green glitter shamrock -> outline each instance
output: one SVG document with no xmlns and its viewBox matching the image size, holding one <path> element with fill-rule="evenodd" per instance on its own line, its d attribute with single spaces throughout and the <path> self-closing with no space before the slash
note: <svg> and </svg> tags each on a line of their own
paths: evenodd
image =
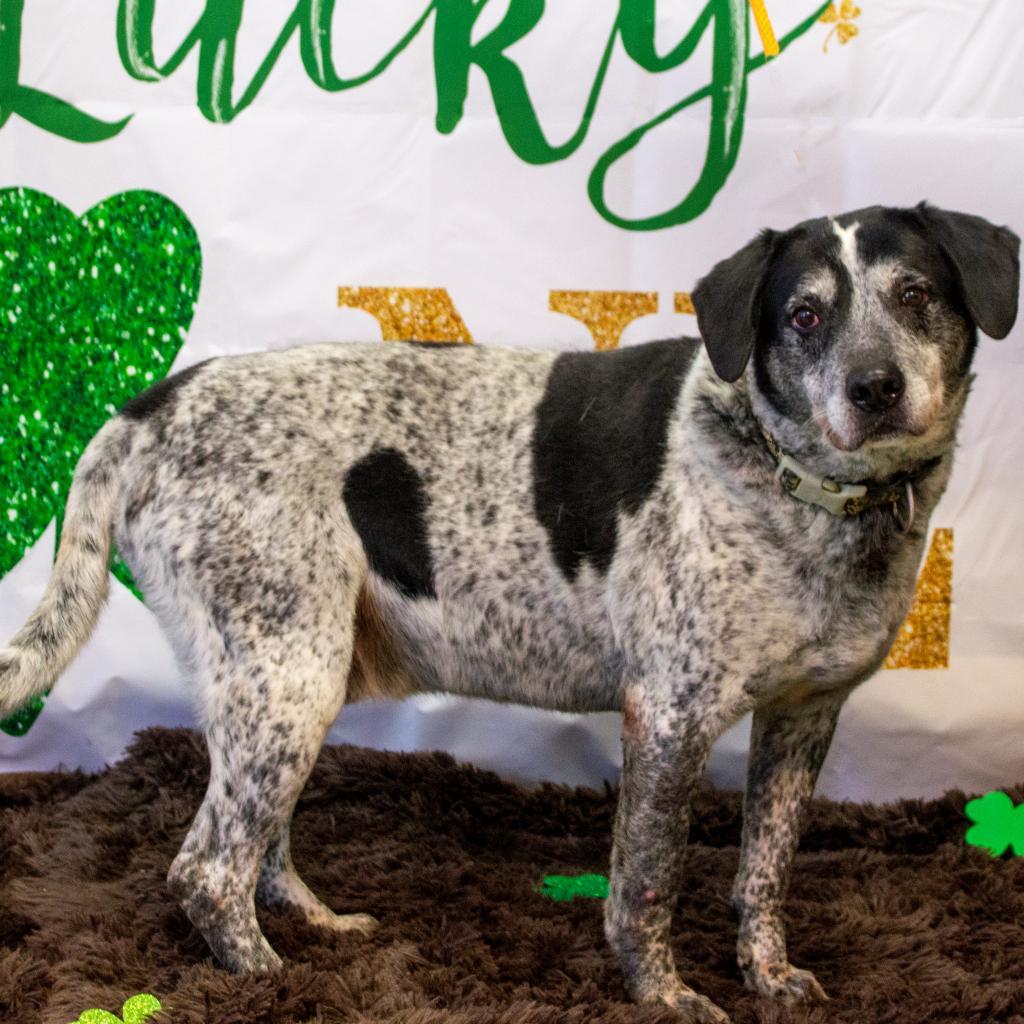
<svg viewBox="0 0 1024 1024">
<path fill-rule="evenodd" d="M 101 1009 L 91 1009 L 83 1011 L 79 1018 L 70 1024 L 141 1024 L 151 1015 L 161 1009 L 161 1004 L 153 995 L 142 993 L 129 998 L 122 1007 L 122 1017 L 118 1017 L 112 1013 Z"/>
<path fill-rule="evenodd" d="M 576 897 L 602 899 L 607 898 L 609 889 L 608 877 L 597 874 L 586 874 L 577 876 L 549 875 L 544 878 L 538 892 L 556 901 L 569 901 Z"/>
<path fill-rule="evenodd" d="M 57 536 L 74 467 L 88 441 L 127 400 L 167 374 L 182 344 L 193 315 L 200 282 L 201 256 L 196 232 L 182 211 L 166 197 L 147 191 L 124 192 L 104 200 L 78 218 L 55 199 L 29 188 L 0 188 L 0 502 L 0 579 L 17 564 L 56 517 Z M 0 729 L 17 736 L 27 732 L 43 705 L 40 701 L 0 723 Z M 134 590 L 127 567 L 115 561 L 114 576 Z"/>
<path fill-rule="evenodd" d="M 977 824 L 968 829 L 965 839 L 968 844 L 987 849 L 994 856 L 1000 856 L 1011 846 L 1015 855 L 1024 856 L 1024 804 L 1015 806 L 1009 796 L 999 791 L 993 791 L 967 803 L 964 814 Z"/>
</svg>

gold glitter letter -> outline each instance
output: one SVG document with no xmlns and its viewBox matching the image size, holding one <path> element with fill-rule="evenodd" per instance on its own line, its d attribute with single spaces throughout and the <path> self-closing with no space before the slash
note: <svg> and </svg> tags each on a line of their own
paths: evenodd
<svg viewBox="0 0 1024 1024">
<path fill-rule="evenodd" d="M 473 338 L 444 288 L 401 288 L 371 287 L 355 288 L 341 286 L 338 290 L 338 306 L 358 308 L 373 315 L 380 324 L 385 341 L 415 340 L 434 342 L 459 341 L 472 344 Z"/>
<path fill-rule="evenodd" d="M 696 315 L 696 311 L 692 301 L 691 293 L 687 292 L 676 292 L 674 296 L 674 312 L 684 314 Z"/>
<path fill-rule="evenodd" d="M 559 291 L 551 290 L 549 305 L 550 310 L 574 317 L 587 326 L 593 336 L 596 348 L 600 350 L 617 348 L 623 331 L 628 324 L 642 316 L 658 312 L 658 298 L 656 292 L 600 291 Z"/>
<path fill-rule="evenodd" d="M 884 664 L 885 668 L 935 669 L 948 667 L 953 561 L 953 529 L 944 528 L 934 530 L 930 548 L 918 580 L 912 607 Z"/>
</svg>

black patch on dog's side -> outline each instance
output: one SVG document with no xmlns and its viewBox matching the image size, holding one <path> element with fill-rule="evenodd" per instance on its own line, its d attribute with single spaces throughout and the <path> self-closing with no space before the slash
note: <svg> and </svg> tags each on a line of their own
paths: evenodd
<svg viewBox="0 0 1024 1024">
<path fill-rule="evenodd" d="M 555 560 L 567 580 L 574 581 L 585 559 L 604 575 L 614 558 L 617 536 L 617 514 L 621 509 L 634 514 L 654 489 L 663 465 L 668 424 L 679 395 L 681 383 L 701 343 L 695 339 L 670 339 L 608 352 L 564 353 L 555 359 L 536 417 L 533 440 L 534 507 L 537 517 L 547 531 Z"/>
<path fill-rule="evenodd" d="M 391 448 L 374 451 L 353 465 L 347 473 L 343 489 L 343 497 L 350 519 L 362 541 L 371 569 L 408 597 L 436 597 L 431 553 L 429 548 L 426 524 L 428 500 L 421 478 L 401 452 Z"/>
<path fill-rule="evenodd" d="M 120 414 L 132 420 L 144 420 L 163 408 L 168 406 L 182 386 L 194 377 L 199 370 L 211 360 L 205 360 L 164 378 L 131 399 L 121 408 Z"/>
</svg>

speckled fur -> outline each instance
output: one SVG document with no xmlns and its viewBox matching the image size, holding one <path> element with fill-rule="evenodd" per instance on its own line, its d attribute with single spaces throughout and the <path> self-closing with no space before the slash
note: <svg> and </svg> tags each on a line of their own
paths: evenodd
<svg viewBox="0 0 1024 1024">
<path fill-rule="evenodd" d="M 674 1006 L 689 1021 L 725 1022 L 725 1014 L 678 978 L 668 940 L 682 871 L 691 796 L 715 738 L 748 711 L 755 712 L 741 862 L 732 900 L 740 918 L 738 960 L 752 989 L 787 1001 L 824 995 L 813 976 L 789 965 L 780 914 L 801 820 L 846 695 L 879 667 L 908 608 L 932 510 L 945 486 L 975 338 L 974 301 L 1009 304 L 1009 296 L 965 296 L 936 281 L 930 315 L 911 323 L 893 307 L 892 282 L 902 281 L 899 259 L 858 250 L 857 229 L 891 223 L 897 236 L 913 211 L 872 210 L 763 239 L 713 270 L 694 293 L 705 342 L 672 397 L 658 470 L 628 512 L 620 503 L 609 564 L 581 560 L 570 575 L 558 563 L 535 503 L 534 444 L 544 442 L 537 412 L 559 362 L 555 354 L 463 346 L 329 345 L 213 360 L 119 416 L 91 444 L 75 477 L 57 568 L 41 607 L 0 657 L 0 712 L 49 684 L 81 644 L 99 611 L 111 538 L 132 570 L 196 694 L 211 755 L 210 788 L 169 877 L 170 887 L 223 964 L 237 971 L 271 969 L 280 962 L 255 923 L 254 900 L 295 906 L 320 927 L 369 931 L 367 915 L 336 916 L 298 879 L 288 851 L 289 819 L 327 730 L 346 700 L 438 690 L 567 710 L 623 710 L 624 773 L 615 830 L 606 929 L 635 999 Z M 379 572 L 342 496 L 350 470 L 368 458 L 417 482 L 426 558 L 406 590 Z M 907 533 L 885 507 L 845 521 L 782 494 L 754 416 L 796 457 L 843 480 L 881 479 L 938 455 L 942 462 L 917 485 L 917 517 Z M 873 437 L 872 425 L 842 405 L 842 369 L 868 344 L 898 360 L 913 383 L 904 422 Z M 804 350 L 778 316 L 812 288 L 830 320 L 828 341 Z M 769 310 L 757 295 L 793 240 L 803 246 L 790 278 L 801 283 Z M 725 348 L 745 345 L 756 354 L 735 381 L 722 381 L 713 368 Z M 360 516 L 377 500 L 382 522 L 396 513 L 365 472 Z M 751 308 L 751 323 L 715 312 Z M 929 241 L 927 211 L 918 211 L 920 238 Z M 1016 274 L 1014 237 L 1005 231 L 1005 244 Z"/>
</svg>

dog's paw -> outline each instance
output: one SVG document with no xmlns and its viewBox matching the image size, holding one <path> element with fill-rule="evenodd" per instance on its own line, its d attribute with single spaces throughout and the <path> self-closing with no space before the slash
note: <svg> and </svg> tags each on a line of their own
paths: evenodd
<svg viewBox="0 0 1024 1024">
<path fill-rule="evenodd" d="M 652 986 L 643 992 L 633 992 L 637 1002 L 649 1006 L 667 1006 L 677 1011 L 680 1024 L 731 1024 L 729 1016 L 719 1007 L 710 1000 L 678 981 L 674 984 L 666 984 L 657 988 Z"/>
<path fill-rule="evenodd" d="M 676 994 L 665 1002 L 680 1013 L 680 1021 L 686 1024 L 731 1024 L 729 1016 L 719 1007 L 707 998 L 693 992 Z"/>
<path fill-rule="evenodd" d="M 813 974 L 809 971 L 798 969 L 787 963 L 768 963 L 750 967 L 744 970 L 745 983 L 747 988 L 763 996 L 777 1000 L 788 1005 L 818 1000 L 826 1002 L 829 998 Z"/>
<path fill-rule="evenodd" d="M 339 932 L 350 932 L 354 931 L 368 936 L 380 927 L 380 922 L 372 915 L 360 913 L 343 915 L 335 914 L 329 926 L 332 930 Z"/>
</svg>

